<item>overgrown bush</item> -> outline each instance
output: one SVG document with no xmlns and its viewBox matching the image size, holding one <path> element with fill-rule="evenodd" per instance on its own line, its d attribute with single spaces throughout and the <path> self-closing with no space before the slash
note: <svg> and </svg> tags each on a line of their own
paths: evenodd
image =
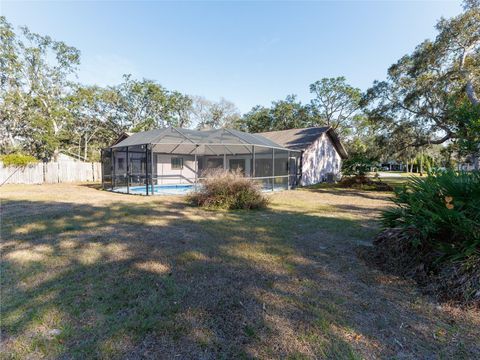
<svg viewBox="0 0 480 360">
<path fill-rule="evenodd" d="M 395 197 L 392 199 L 396 207 L 385 211 L 382 216 L 384 226 L 389 228 L 398 227 L 415 230 L 413 238 L 414 245 L 422 245 L 439 252 L 442 256 L 455 260 L 463 258 L 480 252 L 480 172 L 466 172 L 456 173 L 452 171 L 431 174 L 425 178 L 411 177 L 405 187 L 397 189 Z"/>
<path fill-rule="evenodd" d="M 385 229 L 375 238 L 373 256 L 369 258 L 386 270 L 416 279 L 423 287 L 440 298 L 480 306 L 480 172 L 464 172 L 458 173 L 450 171 L 431 174 L 425 178 L 412 177 L 404 187 L 396 190 L 395 196 L 392 200 L 396 206 L 383 212 L 382 219 Z"/>
<path fill-rule="evenodd" d="M 27 155 L 20 153 L 12 153 L 10 154 L 4 155 L 0 157 L 0 159 L 5 167 L 11 166 L 18 167 L 24 167 L 31 164 L 38 162 L 38 161 L 35 157 L 28 155 Z"/>
<path fill-rule="evenodd" d="M 211 170 L 201 176 L 204 177 L 198 190 L 189 195 L 187 199 L 191 204 L 208 208 L 221 209 L 257 209 L 266 207 L 268 200 L 262 192 L 260 186 L 251 180 L 246 178 L 239 172 L 231 172 L 223 170 Z"/>
</svg>

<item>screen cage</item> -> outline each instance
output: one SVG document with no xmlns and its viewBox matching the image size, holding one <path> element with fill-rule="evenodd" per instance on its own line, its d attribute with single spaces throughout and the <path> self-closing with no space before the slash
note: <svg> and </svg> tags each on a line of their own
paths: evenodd
<svg viewBox="0 0 480 360">
<path fill-rule="evenodd" d="M 199 131 L 187 130 L 189 135 L 185 136 L 186 129 L 181 129 L 178 134 L 171 130 L 178 130 L 173 128 L 168 132 L 159 138 L 150 139 L 149 143 L 136 144 L 147 139 L 137 136 L 137 140 L 129 138 L 107 149 L 102 150 L 102 185 L 104 189 L 118 192 L 147 195 L 160 194 L 166 189 L 197 189 L 209 172 L 216 169 L 238 172 L 242 175 L 258 183 L 262 189 L 274 191 L 293 188 L 299 185 L 301 153 L 284 148 L 257 135 L 235 132 L 224 134 L 229 130 Z M 238 134 L 253 136 L 253 141 L 246 138 L 239 138 Z M 213 133 L 217 136 L 205 137 L 206 133 Z"/>
</svg>

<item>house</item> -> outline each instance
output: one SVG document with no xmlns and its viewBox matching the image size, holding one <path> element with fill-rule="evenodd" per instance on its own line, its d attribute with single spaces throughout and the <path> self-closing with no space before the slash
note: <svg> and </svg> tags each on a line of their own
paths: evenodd
<svg viewBox="0 0 480 360">
<path fill-rule="evenodd" d="M 214 169 L 234 170 L 239 171 L 261 185 L 264 190 L 290 189 L 298 184 L 300 151 L 286 148 L 258 134 L 251 134 L 231 129 L 196 130 L 180 128 L 163 128 L 127 135 L 110 147 L 102 150 L 102 181 L 104 189 L 135 194 L 175 194 L 195 188 L 206 174 Z"/>
<path fill-rule="evenodd" d="M 188 189 L 188 186 L 196 186 L 206 171 L 217 168 L 240 171 L 260 184 L 266 190 L 288 189 L 299 185 L 310 185 L 325 181 L 332 181 L 340 177 L 342 159 L 346 158 L 347 154 L 336 133 L 329 127 L 313 127 L 307 128 L 251 134 L 231 129 L 216 129 L 200 131 L 180 128 L 157 129 L 133 134 L 125 133 L 110 147 L 102 151 L 102 181 L 105 189 L 122 192 L 148 194 L 172 192 L 172 186 Z"/>
<path fill-rule="evenodd" d="M 112 146 L 117 144 L 134 134 L 133 132 L 122 132 L 118 137 L 111 145 Z"/>
<path fill-rule="evenodd" d="M 341 170 L 342 160 L 347 158 L 348 154 L 341 143 L 337 134 L 331 127 L 309 127 L 311 128 L 294 129 L 266 132 L 258 134 L 282 146 L 291 150 L 301 151 L 300 164 L 300 174 L 301 172 L 300 184 L 304 186 L 314 184 L 325 181 L 331 181 L 335 179 L 339 179 Z"/>
</svg>

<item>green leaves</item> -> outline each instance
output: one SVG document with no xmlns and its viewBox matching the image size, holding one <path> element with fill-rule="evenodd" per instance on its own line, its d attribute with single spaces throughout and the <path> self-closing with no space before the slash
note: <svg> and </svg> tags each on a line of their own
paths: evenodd
<svg viewBox="0 0 480 360">
<path fill-rule="evenodd" d="M 361 102 L 370 118 L 382 126 L 382 130 L 392 137 L 395 143 L 405 143 L 400 148 L 421 146 L 435 144 L 442 144 L 451 139 L 465 139 L 465 133 L 461 131 L 463 120 L 452 115 L 450 104 L 452 98 L 467 98 L 473 106 L 478 99 L 477 92 L 479 88 L 480 68 L 480 10 L 478 6 L 468 5 L 465 12 L 451 19 L 442 19 L 437 23 L 438 36 L 433 40 L 427 40 L 416 47 L 412 53 L 404 56 L 389 68 L 387 81 L 376 82 Z M 409 133 L 410 137 L 403 137 L 404 133 Z"/>
<path fill-rule="evenodd" d="M 391 200 L 397 206 L 382 213 L 382 220 L 385 227 L 400 227 L 406 229 L 415 229 L 416 236 L 415 240 L 418 244 L 439 252 L 445 257 L 451 259 L 457 259 L 470 256 L 474 252 L 480 252 L 480 172 L 464 172 L 458 173 L 449 171 L 433 173 L 426 178 L 411 177 L 405 187 L 396 191 L 395 197 Z"/>
<path fill-rule="evenodd" d="M 358 153 L 354 154 L 350 154 L 349 158 L 345 159 L 342 163 L 342 175 L 351 175 L 362 176 L 366 175 L 366 173 L 370 171 L 370 168 L 376 165 L 376 160 L 364 153 Z"/>
<path fill-rule="evenodd" d="M 36 163 L 38 160 L 32 156 L 19 153 L 11 153 L 13 154 L 4 155 L 0 157 L 0 159 L 5 167 L 11 166 L 18 167 L 24 167 L 28 165 Z"/>
<path fill-rule="evenodd" d="M 136 80 L 126 74 L 122 83 L 116 86 L 101 88 L 94 86 L 84 86 L 71 82 L 71 75 L 75 74 L 80 63 L 80 51 L 60 41 L 31 32 L 27 27 L 22 27 L 17 34 L 4 17 L 0 17 L 0 137 L 1 151 L 6 153 L 21 150 L 38 158 L 49 159 L 55 156 L 62 149 L 88 161 L 99 156 L 99 148 L 107 146 L 122 133 L 126 131 L 139 131 L 168 126 L 189 126 L 192 107 L 192 98 L 175 91 L 169 91 L 156 82 L 149 80 Z"/>
<path fill-rule="evenodd" d="M 351 126 L 354 119 L 360 108 L 360 103 L 362 96 L 360 89 L 353 87 L 346 83 L 345 77 L 339 77 L 335 78 L 324 78 L 310 85 L 310 92 L 316 96 L 310 103 L 316 116 L 343 136 Z"/>
</svg>

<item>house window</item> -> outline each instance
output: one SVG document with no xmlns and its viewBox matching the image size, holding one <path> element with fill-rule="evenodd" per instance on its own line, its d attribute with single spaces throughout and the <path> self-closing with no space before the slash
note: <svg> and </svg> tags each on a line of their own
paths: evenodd
<svg viewBox="0 0 480 360">
<path fill-rule="evenodd" d="M 179 170 L 183 169 L 183 158 L 171 158 L 171 169 L 174 170 Z"/>
</svg>

